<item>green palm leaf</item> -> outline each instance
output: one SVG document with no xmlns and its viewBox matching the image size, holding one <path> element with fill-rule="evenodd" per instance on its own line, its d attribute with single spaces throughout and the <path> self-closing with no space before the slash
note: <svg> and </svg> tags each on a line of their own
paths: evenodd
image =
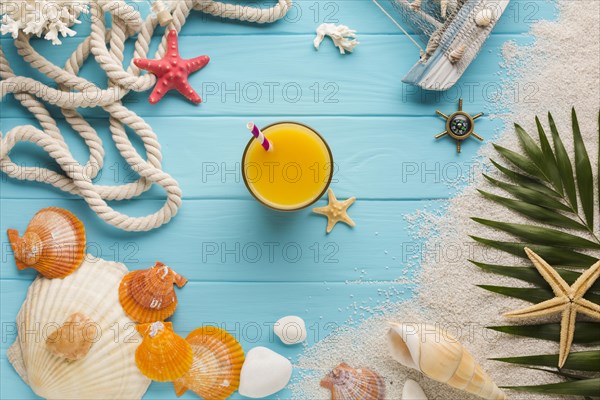
<svg viewBox="0 0 600 400">
<path fill-rule="evenodd" d="M 533 176 L 539 177 L 541 171 L 539 169 L 535 164 L 535 163 L 528 158 L 516 152 L 503 147 L 499 145 L 493 144 L 494 148 L 506 159 L 510 162 L 516 167 L 520 169 L 524 172 Z"/>
<path fill-rule="evenodd" d="M 554 145 L 554 151 L 559 171 L 564 188 L 569 200 L 569 203 L 574 211 L 577 212 L 578 207 L 576 189 L 571 162 L 567 152 L 559 135 L 554 121 L 552 115 L 548 112 L 548 118 Z"/>
<path fill-rule="evenodd" d="M 516 298 L 533 303 L 539 303 L 550 299 L 554 297 L 554 294 L 550 288 L 527 288 L 511 287 L 491 285 L 477 285 L 477 286 L 489 291 L 511 297 Z M 600 294 L 595 293 L 588 291 L 583 297 L 595 303 L 600 304 Z"/>
<path fill-rule="evenodd" d="M 500 196 L 480 190 L 478 190 L 484 197 L 503 205 L 524 215 L 531 218 L 542 218 L 549 224 L 568 229 L 587 230 L 586 226 L 553 210 L 520 200 L 516 200 Z"/>
<path fill-rule="evenodd" d="M 545 194 L 552 197 L 560 197 L 560 195 L 552 189 L 545 186 L 538 180 L 532 177 L 522 174 L 521 174 L 503 166 L 492 159 L 489 161 L 501 172 L 512 181 L 517 184 L 521 187 L 533 189 L 534 190 Z"/>
<path fill-rule="evenodd" d="M 600 189 L 600 145 L 598 149 L 598 179 L 594 181 L 591 163 L 580 130 L 575 109 L 571 112 L 574 149 L 572 157 L 568 153 L 558 132 L 553 116 L 548 112 L 548 121 L 552 139 L 552 146 L 539 118 L 535 119 L 538 136 L 537 142 L 520 125 L 515 125 L 515 131 L 521 145 L 521 152 L 494 145 L 499 154 L 510 164 L 510 169 L 491 159 L 492 164 L 506 181 L 483 174 L 489 183 L 510 196 L 504 196 L 480 190 L 482 196 L 524 216 L 530 221 L 525 224 L 479 218 L 472 218 L 478 223 L 507 233 L 516 238 L 511 241 L 499 241 L 476 236 L 470 236 L 478 243 L 521 258 L 527 258 L 523 247 L 529 247 L 553 266 L 588 268 L 600 258 L 600 237 L 598 227 L 594 227 L 594 191 Z M 557 384 L 508 387 L 513 390 L 563 395 L 600 396 L 600 350 L 570 353 L 564 368 L 585 373 L 543 369 L 568 380 Z M 528 282 L 536 287 L 515 287 L 492 285 L 478 285 L 483 289 L 496 293 L 534 303 L 539 303 L 555 296 L 546 280 L 532 267 L 499 265 L 470 261 L 484 271 Z M 514 335 L 560 342 L 561 325 L 557 323 L 493 326 L 488 329 Z M 587 345 L 600 343 L 600 322 L 578 321 L 575 326 L 574 342 Z M 527 368 L 547 367 L 554 368 L 558 363 L 558 355 L 539 355 L 535 356 L 500 358 L 495 360 L 521 365 Z M 570 285 L 580 277 L 581 273 L 563 268 L 556 268 L 557 273 Z M 600 305 L 600 279 L 586 292 L 585 298 Z M 598 121 L 600 129 L 600 111 Z"/>
<path fill-rule="evenodd" d="M 550 179 L 550 180 L 557 189 L 559 189 L 561 196 L 563 193 L 563 187 L 561 175 L 558 167 L 556 159 L 554 155 L 546 134 L 542 125 L 538 117 L 535 117 L 536 125 L 538 132 L 538 137 L 540 142 L 540 146 L 543 154 L 543 159 L 545 164 L 545 168 Z"/>
<path fill-rule="evenodd" d="M 562 183 L 558 174 L 555 163 L 554 156 L 548 157 L 545 155 L 543 151 L 525 131 L 522 127 L 515 123 L 515 128 L 517 135 L 524 150 L 529 157 L 539 170 L 545 181 L 551 183 L 561 196 L 563 193 Z"/>
<path fill-rule="evenodd" d="M 560 323 L 549 323 L 547 324 L 525 325 L 491 326 L 487 328 L 500 332 L 520 336 L 529 337 L 560 342 Z M 573 342 L 580 344 L 593 344 L 600 343 L 600 323 L 581 321 L 576 323 Z"/>
<path fill-rule="evenodd" d="M 471 218 L 475 221 L 481 224 L 495 228 L 506 232 L 524 239 L 531 243 L 536 244 L 576 248 L 600 249 L 600 243 L 596 243 L 581 237 L 553 229 L 532 225 L 511 223 L 507 223 L 479 218 Z"/>
<path fill-rule="evenodd" d="M 502 388 L 518 391 L 547 394 L 570 395 L 597 397 L 600 395 L 600 378 L 590 378 L 592 379 L 587 379 L 551 384 L 531 386 L 506 386 Z"/>
<path fill-rule="evenodd" d="M 566 266 L 578 268 L 587 268 L 594 264 L 598 259 L 588 255 L 580 253 L 564 248 L 560 249 L 555 247 L 539 245 L 533 245 L 523 242 L 506 242 L 487 239 L 475 236 L 469 236 L 473 239 L 478 242 L 486 245 L 517 256 L 526 259 L 528 259 L 524 251 L 524 247 L 529 247 L 549 263 L 556 266 Z"/>
<path fill-rule="evenodd" d="M 547 283 L 535 268 L 531 267 L 508 266 L 483 263 L 470 260 L 469 261 L 485 271 L 501 275 L 518 279 L 535 285 L 541 287 L 548 287 Z M 556 268 L 555 269 L 566 282 L 570 285 L 574 283 L 581 275 L 580 273 L 566 269 Z M 598 280 L 590 287 L 589 291 L 594 292 L 600 292 L 600 280 Z"/>
<path fill-rule="evenodd" d="M 581 203 L 589 229 L 593 231 L 594 207 L 594 202 L 593 198 L 594 194 L 592 169 L 590 160 L 582 138 L 575 110 L 573 108 L 572 113 L 572 119 L 575 157 L 575 169 L 577 177 L 577 184 Z"/>
<path fill-rule="evenodd" d="M 540 190 L 541 187 L 546 187 L 541 185 L 538 188 L 532 185 L 526 186 L 519 186 L 506 183 L 495 179 L 485 174 L 482 175 L 491 183 L 518 198 L 527 202 L 548 208 L 555 209 L 567 212 L 571 211 L 570 207 L 565 205 L 555 198 L 550 191 L 547 187 L 547 191 Z"/>
<path fill-rule="evenodd" d="M 593 351 L 572 352 L 567 359 L 563 369 L 581 371 L 600 372 L 600 350 L 591 350 Z M 557 366 L 559 355 L 557 354 L 550 355 L 538 355 L 517 357 L 497 358 L 492 358 L 492 360 L 515 364 L 530 365 L 552 367 Z"/>
</svg>

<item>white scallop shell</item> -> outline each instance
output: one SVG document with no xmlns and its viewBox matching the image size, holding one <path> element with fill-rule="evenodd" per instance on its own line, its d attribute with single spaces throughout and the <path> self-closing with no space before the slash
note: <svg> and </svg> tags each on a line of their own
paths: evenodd
<svg viewBox="0 0 600 400">
<path fill-rule="evenodd" d="M 420 386 L 416 381 L 409 379 L 408 378 L 403 387 L 402 396 L 402 400 L 428 400 L 425 394 Z"/>
<path fill-rule="evenodd" d="M 287 316 L 278 320 L 274 325 L 274 332 L 284 344 L 291 345 L 301 343 L 307 338 L 307 331 L 304 320 L 297 316 Z"/>
<path fill-rule="evenodd" d="M 49 279 L 39 276 L 31 285 L 16 320 L 19 333 L 15 342 L 7 352 L 8 359 L 21 377 L 39 396 L 50 399 L 141 399 L 151 381 L 140 373 L 135 364 L 135 351 L 141 340 L 135 329 L 135 323 L 127 317 L 118 301 L 118 289 L 121 279 L 128 271 L 124 265 L 95 258 L 87 255 L 80 268 L 64 279 Z M 70 362 L 49 352 L 46 346 L 46 338 L 62 325 L 68 317 L 77 312 L 87 315 L 95 324 L 97 334 L 89 352 L 83 359 Z"/>
</svg>

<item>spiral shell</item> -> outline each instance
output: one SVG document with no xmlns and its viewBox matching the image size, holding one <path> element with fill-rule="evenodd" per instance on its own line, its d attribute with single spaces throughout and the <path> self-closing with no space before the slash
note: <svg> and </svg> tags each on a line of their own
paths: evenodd
<svg viewBox="0 0 600 400">
<path fill-rule="evenodd" d="M 341 363 L 336 367 L 321 380 L 320 385 L 325 388 L 330 390 L 332 394 L 332 400 L 385 400 L 385 384 L 381 376 L 367 368 L 355 369 L 345 363 Z"/>
<path fill-rule="evenodd" d="M 136 350 L 135 355 L 135 360 L 139 369 L 144 375 L 153 380 L 162 382 L 173 381 L 183 376 L 190 370 L 193 360 L 193 354 L 191 345 L 184 339 L 175 333 L 170 322 L 159 322 L 141 324 L 136 327 L 137 331 L 141 334 L 143 338 L 142 342 Z"/>
<path fill-rule="evenodd" d="M 454 64 L 460 61 L 463 57 L 465 53 L 466 49 L 466 44 L 465 46 L 464 44 L 459 46 L 450 53 L 448 57 L 451 63 Z"/>
<path fill-rule="evenodd" d="M 159 321 L 163 321 L 168 318 L 174 313 L 178 303 L 176 294 L 173 286 L 176 285 L 180 288 L 186 284 L 187 279 L 176 273 L 170 268 L 162 263 L 158 262 L 152 267 L 145 270 L 134 271 L 126 275 L 121 282 L 119 289 L 119 300 L 126 313 L 134 320 L 141 323 L 147 323 Z"/>
<path fill-rule="evenodd" d="M 23 236 L 19 237 L 18 231 L 14 229 L 7 229 L 8 237 L 14 253 L 17 269 L 22 270 L 29 267 L 35 269 L 46 278 L 63 278 L 73 273 L 82 263 L 84 256 L 86 242 L 84 224 L 74 215 L 65 209 L 50 207 L 41 210 L 32 218 Z"/>
<path fill-rule="evenodd" d="M 428 377 L 436 381 L 441 382 L 489 400 L 501 400 L 506 399 L 505 395 L 475 361 L 471 354 L 455 339 L 437 326 L 410 324 L 402 324 L 392 323 L 388 335 L 391 356 L 402 365 L 419 371 Z"/>
<path fill-rule="evenodd" d="M 200 327 L 192 332 L 185 338 L 191 345 L 193 353 L 193 363 L 189 371 L 182 377 L 174 381 L 174 388 L 177 396 L 184 394 L 187 390 L 191 390 L 205 400 L 224 400 L 239 388 L 240 373 L 244 360 L 244 352 L 238 341 L 227 332 L 216 327 Z"/>
</svg>

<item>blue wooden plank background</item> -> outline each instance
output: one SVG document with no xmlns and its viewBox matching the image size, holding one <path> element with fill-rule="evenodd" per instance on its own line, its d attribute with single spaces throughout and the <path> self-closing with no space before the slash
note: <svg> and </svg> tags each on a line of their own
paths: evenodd
<svg viewBox="0 0 600 400">
<path fill-rule="evenodd" d="M 465 142 L 461 155 L 456 154 L 454 141 L 443 139 L 436 143 L 432 136 L 443 130 L 443 122 L 433 114 L 436 109 L 452 112 L 459 97 L 464 97 L 466 112 L 498 111 L 495 95 L 500 87 L 500 49 L 505 40 L 528 43 L 527 30 L 533 21 L 553 18 L 554 6 L 546 1 L 513 0 L 479 56 L 456 87 L 444 93 L 422 92 L 399 81 L 419 56 L 414 47 L 369 0 L 299 0 L 285 20 L 265 26 L 226 21 L 193 12 L 180 36 L 181 56 L 211 55 L 211 63 L 189 80 L 206 100 L 200 107 L 188 103 L 177 94 L 169 94 L 157 107 L 147 104 L 148 92 L 129 95 L 125 102 L 154 128 L 162 144 L 165 170 L 180 182 L 185 198 L 179 215 L 167 226 L 149 233 L 124 233 L 102 223 L 82 201 L 41 184 L 16 182 L 0 174 L 0 232 L 10 227 L 23 230 L 34 213 L 42 207 L 57 206 L 71 210 L 86 223 L 90 254 L 126 263 L 130 269 L 146 268 L 160 259 L 191 280 L 179 293 L 181 303 L 173 319 L 176 330 L 183 335 L 202 324 L 216 324 L 229 330 L 239 338 L 246 350 L 261 344 L 292 358 L 302 352 L 302 346 L 286 347 L 272 337 L 272 323 L 284 315 L 297 314 L 307 321 L 310 345 L 350 319 L 357 321 L 369 315 L 364 308 L 411 297 L 410 278 L 418 264 L 420 245 L 410 237 L 404 216 L 424 207 L 439 207 L 477 170 L 475 154 L 479 145 L 475 140 Z M 238 166 L 248 135 L 244 125 L 250 119 L 261 125 L 281 120 L 297 120 L 315 127 L 331 146 L 337 168 L 332 187 L 340 199 L 355 195 L 359 199 L 349 212 L 357 223 L 355 230 L 341 225 L 325 236 L 325 220 L 307 210 L 287 215 L 267 210 L 252 200 L 242 182 Z M 6 359 L 6 349 L 15 339 L 14 319 L 34 274 L 30 271 L 17 271 L 6 236 L 1 234 L 0 307 L 2 334 L 0 361 L 0 399 L 24 399 L 37 398 L 18 377 Z M 341 56 L 328 39 L 317 53 L 312 46 L 314 28 L 322 22 L 342 23 L 358 30 L 360 43 L 354 54 Z M 137 178 L 111 145 L 107 146 L 106 168 L 97 182 L 116 185 Z M 0 104 L 0 132 L 22 124 L 37 124 L 11 96 Z M 41 40 L 34 41 L 36 49 L 60 66 L 90 28 L 85 23 L 78 27 L 79 35 L 56 48 Z M 117 204 L 118 209 L 137 216 L 159 208 L 163 194 L 155 187 L 138 200 Z M 42 151 L 22 143 L 10 154 L 18 163 L 53 166 Z M 3 37 L 0 42 L 16 74 L 44 78 L 21 60 L 9 38 Z M 106 115 L 100 110 L 82 110 L 98 129 L 105 143 L 111 144 Z M 59 120 L 71 149 L 81 162 L 89 156 L 81 140 Z M 171 384 L 153 383 L 145 399 L 175 398 Z M 477 122 L 477 131 L 488 140 L 502 125 L 485 117 Z M 83 75 L 103 85 L 107 80 L 92 61 L 83 68 Z M 516 87 L 514 101 L 538 101 L 534 90 Z M 277 397 L 286 399 L 290 394 L 284 390 Z"/>
</svg>

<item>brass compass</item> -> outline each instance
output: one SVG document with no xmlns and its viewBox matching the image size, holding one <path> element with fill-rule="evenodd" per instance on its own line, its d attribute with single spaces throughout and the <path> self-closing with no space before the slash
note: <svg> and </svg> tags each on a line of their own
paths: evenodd
<svg viewBox="0 0 600 400">
<path fill-rule="evenodd" d="M 440 111 L 436 110 L 437 113 L 446 120 L 446 130 L 443 132 L 435 136 L 435 139 L 448 135 L 456 140 L 457 152 L 461 153 L 461 142 L 468 138 L 469 136 L 473 136 L 483 142 L 483 138 L 476 133 L 474 131 L 475 120 L 482 116 L 484 113 L 479 113 L 473 116 L 467 113 L 462 110 L 463 101 L 460 97 L 458 105 L 458 110 L 449 116 L 446 115 Z"/>
</svg>

